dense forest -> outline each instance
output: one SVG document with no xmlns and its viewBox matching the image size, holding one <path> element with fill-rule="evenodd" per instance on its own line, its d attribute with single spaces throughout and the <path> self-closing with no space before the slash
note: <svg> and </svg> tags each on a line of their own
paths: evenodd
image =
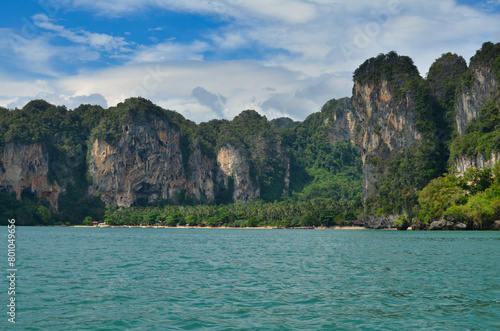
<svg viewBox="0 0 500 331">
<path fill-rule="evenodd" d="M 48 182 L 65 188 L 57 200 L 57 209 L 43 196 L 36 196 L 30 188 L 20 192 L 20 199 L 9 185 L 0 183 L 0 223 L 5 225 L 7 219 L 15 217 L 20 225 L 88 224 L 96 221 L 116 225 L 150 224 L 249 227 L 260 226 L 293 227 L 328 226 L 349 224 L 367 214 L 378 216 L 401 215 L 397 223 L 409 223 L 422 228 L 438 220 L 464 224 L 468 229 L 489 228 L 500 216 L 500 165 L 490 168 L 470 169 L 460 174 L 452 167 L 459 158 L 489 158 L 500 153 L 500 92 L 490 93 L 478 115 L 467 123 L 464 134 L 459 135 L 457 128 L 457 100 L 474 87 L 477 72 L 485 68 L 492 71 L 498 85 L 500 81 L 500 44 L 485 43 L 468 64 L 457 54 L 446 53 L 432 65 L 426 77 L 422 78 L 411 59 L 391 52 L 368 60 L 354 72 L 354 81 L 373 86 L 385 80 L 398 108 L 411 98 L 417 111 L 415 120 L 420 140 L 405 149 L 391 151 L 382 146 L 376 154 L 368 155 L 363 165 L 359 144 L 360 127 L 348 138 L 332 139 L 338 129 L 335 120 L 348 110 L 350 99 L 331 100 L 318 112 L 299 122 L 286 118 L 269 120 L 254 110 L 246 110 L 231 120 L 217 120 L 196 124 L 174 111 L 164 109 L 143 98 L 132 98 L 108 109 L 92 105 L 84 105 L 72 110 L 50 104 L 43 100 L 34 100 L 21 109 L 0 109 L 0 155 L 6 154 L 6 147 L 39 144 L 48 156 Z M 259 197 L 243 203 L 234 199 L 236 173 L 229 174 L 228 183 L 217 183 L 214 173 L 215 198 L 211 200 L 202 193 L 195 195 L 182 191 L 167 199 L 137 199 L 130 208 L 104 203 L 100 193 L 90 194 L 89 187 L 94 183 L 89 168 L 94 141 L 102 141 L 113 147 L 118 146 L 130 123 L 155 123 L 160 120 L 168 124 L 178 138 L 184 178 L 193 177 L 192 156 L 199 150 L 203 156 L 215 162 L 222 147 L 232 146 L 249 166 L 249 179 Z M 363 198 L 363 170 L 368 164 L 377 178 L 372 193 Z M 7 173 L 7 166 L 0 162 L 0 174 Z M 372 131 L 383 131 L 375 126 Z"/>
</svg>

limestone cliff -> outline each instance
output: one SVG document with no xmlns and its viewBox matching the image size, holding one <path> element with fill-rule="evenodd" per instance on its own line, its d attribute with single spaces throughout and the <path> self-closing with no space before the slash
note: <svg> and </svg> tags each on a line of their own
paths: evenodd
<svg viewBox="0 0 500 331">
<path fill-rule="evenodd" d="M 366 214 L 365 221 L 372 228 L 390 227 L 398 215 L 409 213 L 417 198 L 415 192 L 426 184 L 423 180 L 411 177 L 424 178 L 423 174 L 415 174 L 418 170 L 426 168 L 426 155 L 431 153 L 422 150 L 423 141 L 426 134 L 421 128 L 432 131 L 433 127 L 428 118 L 429 109 L 422 102 L 422 80 L 411 59 L 392 52 L 368 60 L 355 71 L 352 101 L 353 109 L 359 121 L 356 129 L 355 142 L 360 152 L 363 163 L 363 200 Z M 415 154 L 420 154 L 420 160 L 415 158 Z"/>
<path fill-rule="evenodd" d="M 466 173 L 467 169 L 474 168 L 480 169 L 489 168 L 493 168 L 496 163 L 500 161 L 500 153 L 492 153 L 489 158 L 485 158 L 481 153 L 478 153 L 476 157 L 474 158 L 462 156 L 454 161 L 454 166 L 459 173 Z"/>
<path fill-rule="evenodd" d="M 334 107 L 336 108 L 331 120 L 330 128 L 328 133 L 330 145 L 333 146 L 338 141 L 349 141 L 354 144 L 355 143 L 356 129 L 358 125 L 358 118 L 354 111 L 351 98 L 344 98 L 340 100 L 330 100 L 324 107 L 329 107 L 331 103 L 335 103 Z"/>
<path fill-rule="evenodd" d="M 92 178 L 92 184 L 89 190 L 90 194 L 99 194 L 105 203 L 128 207 L 142 200 L 152 203 L 162 200 L 177 201 L 190 196 L 202 202 L 214 202 L 219 194 L 226 190 L 232 190 L 233 201 L 246 203 L 260 196 L 259 186 L 250 179 L 250 163 L 240 152 L 229 144 L 222 147 L 215 160 L 203 154 L 198 145 L 188 157 L 187 168 L 184 164 L 180 143 L 180 131 L 163 119 L 156 118 L 138 123 L 126 123 L 122 125 L 122 135 L 117 145 L 113 146 L 106 142 L 98 139 L 94 140 L 90 154 L 89 172 Z M 230 177 L 234 181 L 230 188 Z"/>
<path fill-rule="evenodd" d="M 136 203 L 140 200 L 145 200 L 150 203 L 157 202 L 162 199 L 176 201 L 180 198 L 190 196 L 202 200 L 202 194 L 209 201 L 214 201 L 216 190 L 213 178 L 214 162 L 203 155 L 198 148 L 189 158 L 188 167 L 190 174 L 189 179 L 183 166 L 183 160 L 179 142 L 180 138 L 180 132 L 163 120 L 156 118 L 154 120 L 137 123 L 122 124 L 122 135 L 117 147 L 96 139 L 93 143 L 89 171 L 92 178 L 92 185 L 89 190 L 91 194 L 99 193 L 102 200 L 109 204 L 128 207 Z"/>
<path fill-rule="evenodd" d="M 216 172 L 214 169 L 215 165 L 215 161 L 202 153 L 198 145 L 197 147 L 191 155 L 190 154 L 188 168 L 189 174 L 188 179 L 186 179 L 187 190 L 186 191 L 193 195 L 198 200 L 202 202 L 212 202 L 215 200 L 220 188 L 214 179 L 216 176 Z"/>
<path fill-rule="evenodd" d="M 471 77 L 469 77 L 469 86 L 464 87 L 458 98 L 456 115 L 457 129 L 459 135 L 464 135 L 466 125 L 473 119 L 478 117 L 481 110 L 487 101 L 493 99 L 499 90 L 499 85 L 492 67 L 490 66 L 479 63 L 472 63 L 469 69 Z"/>
<path fill-rule="evenodd" d="M 60 195 L 64 190 L 59 186 L 57 182 L 51 183 L 48 177 L 49 171 L 49 157 L 47 152 L 41 143 L 27 144 L 21 144 L 9 143 L 4 146 L 2 158 L 0 160 L 0 189 L 15 192 L 18 200 L 21 200 L 22 193 L 26 191 L 38 198 L 44 197 L 49 201 L 52 211 L 57 211 L 58 207 L 58 199 Z"/>
<path fill-rule="evenodd" d="M 223 182 L 226 189 L 232 189 L 233 191 L 233 201 L 247 203 L 259 197 L 260 197 L 260 188 L 252 181 L 249 162 L 242 155 L 239 151 L 229 144 L 227 144 L 221 148 L 217 156 L 217 182 Z M 233 180 L 232 188 L 230 188 L 230 178 Z"/>
<path fill-rule="evenodd" d="M 455 166 L 459 172 L 464 172 L 469 168 L 478 168 L 493 167 L 495 163 L 499 160 L 500 151 L 495 143 L 496 138 L 489 138 L 489 143 L 486 143 L 489 147 L 485 149 L 485 143 L 480 141 L 482 136 L 493 132 L 495 126 L 492 122 L 494 117 L 486 118 L 489 108 L 500 105 L 500 44 L 494 44 L 487 42 L 482 47 L 471 59 L 469 68 L 464 77 L 462 87 L 457 99 L 456 118 L 458 136 L 455 140 L 453 148 L 455 148 L 455 157 L 450 163 Z M 478 129 L 477 127 L 472 129 L 475 133 L 474 139 L 471 138 L 471 132 L 467 138 L 468 131 L 466 129 L 467 125 L 474 119 L 491 124 L 486 124 L 487 128 Z M 467 144 L 471 144 L 471 139 L 475 145 L 474 152 L 468 148 L 462 148 Z M 467 156 L 462 155 L 465 149 L 469 149 Z M 486 158 L 484 154 L 492 154 Z M 461 148 L 456 148 L 462 145 Z"/>
<path fill-rule="evenodd" d="M 418 112 L 411 89 L 397 99 L 389 87 L 389 82 L 385 79 L 379 82 L 371 82 L 355 81 L 353 91 L 352 103 L 356 115 L 359 119 L 355 142 L 360 151 L 364 166 L 364 198 L 376 191 L 374 185 L 377 180 L 377 173 L 386 171 L 386 169 L 375 169 L 371 161 L 372 157 L 390 158 L 394 152 L 405 150 L 422 137 L 416 126 Z"/>
</svg>

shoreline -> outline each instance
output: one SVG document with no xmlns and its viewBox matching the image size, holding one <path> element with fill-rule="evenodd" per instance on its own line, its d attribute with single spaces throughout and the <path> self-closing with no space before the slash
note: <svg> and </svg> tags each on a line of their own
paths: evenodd
<svg viewBox="0 0 500 331">
<path fill-rule="evenodd" d="M 372 229 L 364 227 L 358 226 L 351 226 L 317 227 L 307 227 L 285 228 L 267 226 L 265 227 L 210 227 L 188 226 L 178 226 L 174 227 L 170 226 L 107 226 L 97 226 L 75 225 L 68 226 L 53 226 L 56 227 L 64 227 L 87 228 L 142 228 L 149 229 L 147 228 L 162 229 L 227 229 L 266 230 L 327 230 L 396 230 L 396 228 L 378 229 Z"/>
</svg>

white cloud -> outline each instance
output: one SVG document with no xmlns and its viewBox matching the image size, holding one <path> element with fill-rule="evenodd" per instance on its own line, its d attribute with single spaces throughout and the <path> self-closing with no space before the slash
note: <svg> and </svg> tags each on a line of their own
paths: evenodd
<svg viewBox="0 0 500 331">
<path fill-rule="evenodd" d="M 34 82 L 10 81 L 3 77 L 0 81 L 0 94 L 5 95 L 9 95 L 17 97 L 33 97 L 40 94 L 50 94 L 54 92 L 47 81 L 43 80 L 37 80 Z"/>
<path fill-rule="evenodd" d="M 162 31 L 166 29 L 163 27 L 157 27 L 155 28 L 150 28 L 149 27 L 148 32 L 151 32 Z"/>
<path fill-rule="evenodd" d="M 115 17 L 153 8 L 158 8 L 182 12 L 187 12 L 203 14 L 216 14 L 222 17 L 237 17 L 238 19 L 245 20 L 250 16 L 260 18 L 265 18 L 278 20 L 289 23 L 303 23 L 314 19 L 317 13 L 317 9 L 315 5 L 303 0 L 221 0 L 217 1 L 201 0 L 192 0 L 188 1 L 180 0 L 66 0 L 62 2 L 69 7 L 79 7 L 96 10 L 100 15 Z"/>
<path fill-rule="evenodd" d="M 50 37 L 38 34 L 31 38 L 27 38 L 14 32 L 9 29 L 0 29 L 0 58 L 4 64 L 23 72 L 47 76 L 57 77 L 62 75 L 55 67 L 53 61 L 58 59 L 68 63 L 94 61 L 100 58 L 99 53 L 78 45 L 64 46 L 66 47 L 50 45 Z"/>
<path fill-rule="evenodd" d="M 172 40 L 166 40 L 168 41 L 151 46 L 140 46 L 134 54 L 130 56 L 131 62 L 163 62 L 175 60 L 196 60 L 200 61 L 203 60 L 203 53 L 211 47 L 205 42 L 196 40 L 189 44 L 184 44 L 178 43 Z"/>
<path fill-rule="evenodd" d="M 224 111 L 224 107 L 227 101 L 227 100 L 224 96 L 215 94 L 210 92 L 203 88 L 198 86 L 198 87 L 194 88 L 192 92 L 192 96 L 197 99 L 198 103 L 210 109 L 216 114 L 218 118 L 225 118 Z"/>
<path fill-rule="evenodd" d="M 256 109 L 270 118 L 284 115 L 303 120 L 310 112 L 318 111 L 327 100 L 351 95 L 353 71 L 368 58 L 393 50 L 413 58 L 423 76 L 433 61 L 443 53 L 450 51 L 468 58 L 486 41 L 498 42 L 500 35 L 500 15 L 468 6 L 458 5 L 455 0 L 385 1 L 361 0 L 215 0 L 61 0 L 61 5 L 94 10 L 98 15 L 119 17 L 153 9 L 169 10 L 186 13 L 209 14 L 215 20 L 219 20 L 220 26 L 186 41 L 152 39 L 154 45 L 136 45 L 122 38 L 81 29 L 70 29 L 43 15 L 34 16 L 35 27 L 40 33 L 33 38 L 21 40 L 10 47 L 8 38 L 0 36 L 0 59 L 34 73 L 53 76 L 61 76 L 53 62 L 58 59 L 71 63 L 100 60 L 109 52 L 124 62 L 111 67 L 65 76 L 49 81 L 46 91 L 32 82 L 20 84 L 33 92 L 23 94 L 17 90 L 5 89 L 3 101 L 16 99 L 20 103 L 22 98 L 43 94 L 60 102 L 72 103 L 86 97 L 112 106 L 131 96 L 141 95 L 166 108 L 173 109 L 196 121 L 205 121 L 215 117 L 231 118 L 244 109 Z M 232 53 L 252 53 L 254 47 L 258 57 L 251 61 L 207 62 L 206 54 L 216 54 L 216 58 L 230 58 Z M 73 46 L 57 47 L 50 44 L 55 35 L 72 42 Z M 160 31 L 163 27 L 152 27 L 149 32 Z M 137 34 L 132 29 L 128 35 Z"/>
<path fill-rule="evenodd" d="M 300 79 L 301 74 L 281 68 L 269 67 L 246 61 L 216 62 L 187 62 L 183 61 L 164 64 L 135 64 L 72 77 L 57 81 L 56 88 L 63 95 L 84 95 L 101 94 L 111 107 L 131 96 L 140 96 L 150 99 L 167 109 L 173 109 L 198 122 L 222 117 L 230 119 L 246 109 L 255 109 L 271 118 L 279 114 L 286 114 L 287 109 L 294 113 L 289 115 L 296 119 L 303 119 L 313 111 L 319 111 L 324 102 L 333 97 L 341 97 L 350 93 L 351 85 L 350 78 L 342 77 L 324 77 L 320 79 Z M 277 99 L 276 95 L 289 96 L 286 107 L 270 101 Z"/>
<path fill-rule="evenodd" d="M 33 17 L 34 25 L 39 28 L 54 32 L 61 37 L 66 39 L 74 43 L 87 45 L 95 49 L 107 51 L 118 50 L 123 52 L 128 50 L 125 48 L 130 44 L 122 37 L 114 37 L 108 34 L 94 33 L 80 29 L 75 31 L 68 29 L 63 26 L 54 24 L 52 19 L 43 14 L 38 14 Z"/>
</svg>

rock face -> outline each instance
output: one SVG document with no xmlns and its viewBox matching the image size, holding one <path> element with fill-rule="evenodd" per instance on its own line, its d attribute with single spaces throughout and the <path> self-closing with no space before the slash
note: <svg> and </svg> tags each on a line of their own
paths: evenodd
<svg viewBox="0 0 500 331">
<path fill-rule="evenodd" d="M 430 230 L 449 230 L 453 229 L 455 223 L 444 220 L 438 220 L 440 221 L 435 221 L 430 224 L 429 229 Z"/>
<path fill-rule="evenodd" d="M 217 183 L 224 183 L 225 189 L 230 189 L 229 184 L 229 177 L 234 181 L 233 196 L 233 200 L 235 201 L 247 203 L 250 201 L 260 197 L 260 189 L 253 182 L 250 175 L 250 163 L 243 157 L 239 151 L 229 144 L 227 144 L 221 148 L 217 156 Z"/>
<path fill-rule="evenodd" d="M 435 221 L 430 224 L 429 226 L 429 230 L 465 230 L 467 229 L 467 225 L 463 223 L 455 223 L 450 221 L 442 220 L 438 220 L 440 221 Z"/>
<path fill-rule="evenodd" d="M 0 189 L 10 192 L 15 192 L 18 200 L 21 200 L 21 196 L 23 192 L 27 191 L 38 198 L 44 197 L 49 201 L 52 211 L 57 211 L 58 207 L 58 199 L 63 190 L 56 182 L 50 183 L 48 176 L 49 170 L 49 159 L 48 154 L 40 143 L 29 144 L 31 145 L 10 143 L 5 146 L 0 162 Z"/>
<path fill-rule="evenodd" d="M 122 126 L 123 133 L 117 147 L 115 147 L 97 139 L 93 142 L 89 172 L 92 177 L 92 185 L 89 190 L 91 194 L 100 193 L 103 201 L 108 204 L 115 204 L 119 206 L 129 207 L 140 199 L 146 199 L 149 203 L 162 199 L 174 199 L 176 194 L 180 193 L 187 188 L 184 178 L 182 158 L 179 142 L 179 133 L 173 129 L 166 123 L 160 120 L 138 124 L 126 124 Z"/>
<path fill-rule="evenodd" d="M 364 187 L 363 198 L 375 192 L 374 186 L 377 180 L 376 172 L 370 161 L 370 157 L 376 157 L 389 158 L 393 152 L 405 150 L 414 143 L 422 138 L 416 127 L 417 118 L 418 114 L 412 92 L 408 89 L 403 96 L 396 98 L 390 88 L 387 79 L 376 83 L 370 82 L 354 81 L 352 102 L 355 114 L 359 119 L 359 125 L 356 130 L 355 142 L 359 149 L 362 157 L 364 174 Z"/>
<path fill-rule="evenodd" d="M 473 76 L 471 86 L 463 89 L 461 94 L 458 98 L 457 103 L 456 119 L 458 132 L 459 136 L 464 134 L 466 125 L 473 119 L 478 117 L 480 111 L 488 100 L 492 99 L 498 92 L 499 83 L 496 79 L 492 67 L 472 63 L 469 69 Z"/>
<path fill-rule="evenodd" d="M 214 173 L 215 161 L 204 155 L 203 155 L 199 147 L 189 156 L 189 168 L 190 174 L 186 184 L 188 188 L 185 190 L 195 197 L 200 201 L 205 201 L 211 202 L 215 200 L 219 187 L 214 180 Z"/>
<path fill-rule="evenodd" d="M 462 92 L 458 98 L 457 103 L 456 118 L 458 133 L 460 135 L 464 135 L 467 124 L 472 120 L 478 117 L 481 110 L 487 101 L 495 99 L 499 97 L 500 86 L 493 69 L 493 65 L 488 65 L 477 63 L 472 63 L 469 69 L 469 71 L 472 76 L 469 86 L 462 89 Z M 500 153 L 492 153 L 488 158 L 479 153 L 474 157 L 469 157 L 461 156 L 454 160 L 453 164 L 460 173 L 464 173 L 468 168 L 479 168 L 477 169 L 492 168 L 500 159 Z"/>
<path fill-rule="evenodd" d="M 467 124 L 472 120 L 479 117 L 481 111 L 488 101 L 494 100 L 498 103 L 500 96 L 500 89 L 498 72 L 495 74 L 495 68 L 500 56 L 500 45 L 494 45 L 490 43 L 485 43 L 482 48 L 471 59 L 471 63 L 467 73 L 467 77 L 457 100 L 456 115 L 457 131 L 460 136 L 465 134 Z M 482 169 L 486 167 L 492 168 L 500 159 L 500 155 L 499 151 L 493 151 L 490 156 L 486 157 L 479 152 L 473 157 L 468 157 L 460 156 L 452 162 L 453 164 L 461 174 L 470 168 L 477 168 Z"/>
<path fill-rule="evenodd" d="M 106 142 L 96 139 L 93 143 L 89 168 L 89 172 L 92 178 L 92 185 L 89 190 L 90 195 L 99 193 L 104 203 L 128 207 L 143 199 L 150 203 L 166 200 L 177 201 L 186 197 L 193 197 L 200 201 L 213 202 L 219 193 L 229 188 L 230 183 L 229 178 L 234 180 L 233 201 L 246 203 L 260 196 L 259 186 L 254 184 L 250 178 L 250 164 L 241 154 L 238 150 L 229 145 L 224 146 L 219 152 L 216 160 L 211 159 L 202 153 L 199 147 L 189 156 L 186 169 L 183 162 L 183 157 L 180 146 L 180 133 L 163 120 L 155 119 L 137 124 L 131 123 L 122 125 L 123 133 L 117 146 L 112 146 Z"/>
<path fill-rule="evenodd" d="M 355 142 L 356 130 L 359 121 L 353 107 L 351 98 L 344 98 L 337 101 L 333 100 L 329 101 L 324 107 L 329 107 L 328 103 L 335 102 L 337 103 L 335 112 L 332 119 L 332 123 L 330 129 L 328 133 L 330 145 L 334 146 L 337 141 L 349 141 L 354 144 Z"/>
<path fill-rule="evenodd" d="M 379 229 L 392 228 L 397 220 L 397 215 L 382 216 L 364 215 L 362 218 L 363 223 L 370 228 L 375 229 Z"/>
<path fill-rule="evenodd" d="M 459 173 L 465 173 L 467 169 L 472 168 L 482 169 L 487 168 L 493 168 L 496 163 L 500 161 L 500 153 L 492 153 L 488 159 L 487 159 L 479 152 L 475 158 L 464 157 L 464 156 L 460 157 L 455 161 L 454 165 L 456 169 Z"/>
</svg>

